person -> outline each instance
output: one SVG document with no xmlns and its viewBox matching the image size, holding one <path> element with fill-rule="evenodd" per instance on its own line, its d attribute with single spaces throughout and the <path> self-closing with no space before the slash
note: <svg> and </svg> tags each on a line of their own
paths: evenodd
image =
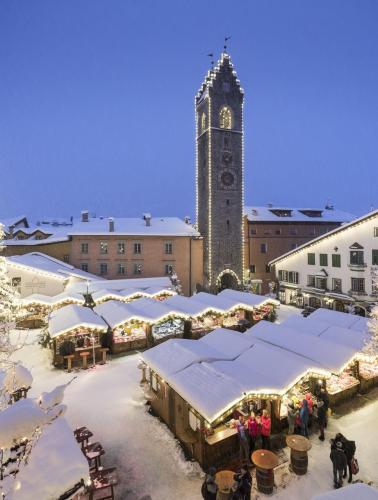
<svg viewBox="0 0 378 500">
<path fill-rule="evenodd" d="M 205 477 L 205 479 L 202 485 L 201 491 L 203 499 L 206 500 L 216 500 L 217 493 L 218 489 L 217 485 L 215 481 L 215 477 L 216 471 L 215 467 L 210 467 L 209 471 L 208 472 Z"/>
<path fill-rule="evenodd" d="M 243 466 L 241 469 L 239 474 L 234 474 L 234 479 L 235 483 L 233 497 L 232 495 L 232 500 L 251 500 L 252 481 L 252 477 L 247 467 Z"/>
<path fill-rule="evenodd" d="M 325 387 L 323 386 L 321 386 L 320 391 L 320 396 L 319 394 L 320 399 L 324 402 L 325 410 L 325 422 L 324 427 L 327 428 L 328 418 L 329 402 L 329 398 L 328 393 Z"/>
<path fill-rule="evenodd" d="M 342 444 L 342 448 L 345 454 L 347 463 L 347 467 L 345 467 L 343 474 L 343 478 L 346 478 L 347 474 L 347 469 L 349 474 L 348 478 L 348 482 L 351 483 L 352 481 L 352 460 L 356 452 L 356 448 L 355 441 L 350 441 L 344 436 L 340 433 L 338 433 L 335 438 L 338 442 L 339 440 Z"/>
<path fill-rule="evenodd" d="M 288 428 L 289 426 L 288 433 L 289 435 L 294 434 L 295 423 L 296 419 L 298 413 L 295 407 L 293 402 L 291 401 L 287 406 L 287 414 Z"/>
<path fill-rule="evenodd" d="M 319 440 L 324 441 L 325 438 L 324 433 L 326 418 L 326 412 L 327 414 L 326 406 L 322 398 L 317 401 L 317 417 L 319 428 L 320 433 L 319 438 Z"/>
<path fill-rule="evenodd" d="M 264 408 L 261 418 L 261 428 L 262 448 L 265 449 L 270 450 L 270 444 L 271 424 L 271 420 L 267 410 L 265 409 Z"/>
<path fill-rule="evenodd" d="M 245 424 L 244 417 L 240 415 L 237 425 L 236 425 L 238 433 L 239 439 L 240 453 L 240 457 L 242 461 L 247 461 L 245 462 L 250 463 L 249 449 L 249 445 L 248 441 L 247 432 Z"/>
<path fill-rule="evenodd" d="M 259 426 L 254 413 L 251 413 L 250 417 L 248 418 L 247 423 L 249 442 L 249 457 L 253 452 L 254 450 L 256 445 L 256 441 L 259 433 Z"/>
<path fill-rule="evenodd" d="M 330 440 L 331 446 L 330 458 L 333 464 L 333 468 L 334 488 L 340 488 L 344 482 L 342 480 L 344 471 L 347 465 L 347 461 L 346 456 L 342 448 L 342 443 L 333 439 Z"/>
<path fill-rule="evenodd" d="M 308 433 L 308 428 L 309 414 L 308 403 L 307 399 L 303 399 L 302 404 L 302 406 L 300 410 L 301 430 L 301 434 L 306 437 L 308 438 L 309 434 Z"/>
<path fill-rule="evenodd" d="M 311 393 L 306 393 L 305 396 L 305 400 L 306 398 L 309 413 L 308 426 L 308 428 L 311 428 L 312 424 L 313 416 L 313 401 Z"/>
</svg>

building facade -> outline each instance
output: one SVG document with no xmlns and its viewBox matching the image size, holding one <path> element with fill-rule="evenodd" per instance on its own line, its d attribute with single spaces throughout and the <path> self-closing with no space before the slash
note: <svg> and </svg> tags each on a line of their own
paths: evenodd
<svg viewBox="0 0 378 500">
<path fill-rule="evenodd" d="M 279 298 L 283 303 L 301 306 L 324 307 L 341 311 L 353 311 L 364 316 L 378 300 L 378 209 L 309 242 L 273 260 L 270 264 L 274 267 L 276 278 L 279 284 Z"/>
<path fill-rule="evenodd" d="M 197 228 L 204 240 L 203 263 L 204 285 L 207 290 L 216 291 L 222 288 L 240 288 L 243 281 L 243 100 L 244 94 L 228 54 L 223 53 L 216 67 L 209 71 L 195 99 L 196 123 L 196 210 Z"/>
<path fill-rule="evenodd" d="M 323 209 L 285 208 L 268 205 L 269 206 L 245 207 L 245 254 L 248 265 L 249 281 L 254 292 L 266 294 L 271 291 L 275 283 L 275 274 L 269 265 L 270 261 L 338 227 L 345 222 L 349 222 L 354 219 L 355 215 L 328 207 Z"/>
<path fill-rule="evenodd" d="M 178 275 L 184 295 L 190 295 L 203 286 L 203 275 L 202 238 L 189 222 L 176 218 L 152 218 L 149 213 L 140 218 L 115 218 L 91 217 L 87 211 L 83 211 L 80 219 L 72 218 L 68 221 L 60 221 L 40 222 L 38 226 L 22 227 L 8 235 L 6 242 L 5 255 L 21 255 L 31 252 L 44 253 L 82 270 L 107 279 L 140 278 Z"/>
</svg>

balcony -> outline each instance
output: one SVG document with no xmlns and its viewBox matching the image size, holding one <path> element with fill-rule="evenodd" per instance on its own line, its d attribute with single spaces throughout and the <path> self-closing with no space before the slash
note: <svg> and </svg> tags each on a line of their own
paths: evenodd
<svg viewBox="0 0 378 500">
<path fill-rule="evenodd" d="M 356 264 L 349 263 L 348 266 L 349 269 L 352 270 L 360 271 L 364 271 L 367 266 L 367 264 L 365 263 L 354 263 Z"/>
<path fill-rule="evenodd" d="M 368 295 L 366 291 L 364 290 L 349 290 L 348 293 L 349 294 L 352 296 L 366 296 Z"/>
</svg>

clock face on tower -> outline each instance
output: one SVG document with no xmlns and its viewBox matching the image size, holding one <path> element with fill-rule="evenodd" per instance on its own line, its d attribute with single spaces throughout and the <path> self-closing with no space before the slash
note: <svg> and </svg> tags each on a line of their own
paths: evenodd
<svg viewBox="0 0 378 500">
<path fill-rule="evenodd" d="M 227 187 L 229 187 L 233 185 L 234 181 L 234 177 L 232 173 L 227 171 L 222 173 L 221 178 L 222 184 Z"/>
</svg>

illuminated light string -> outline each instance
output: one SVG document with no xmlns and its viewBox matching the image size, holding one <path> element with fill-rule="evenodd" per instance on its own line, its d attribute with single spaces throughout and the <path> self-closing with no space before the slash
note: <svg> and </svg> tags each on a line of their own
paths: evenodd
<svg viewBox="0 0 378 500">
<path fill-rule="evenodd" d="M 212 156 L 212 149 L 211 144 L 212 140 L 211 127 L 212 118 L 211 111 L 211 98 L 209 94 L 208 99 L 208 110 L 209 118 L 208 131 L 209 133 L 208 142 L 208 198 L 209 201 L 208 206 L 209 215 L 208 216 L 208 230 L 209 234 L 208 243 L 209 246 L 208 251 L 209 259 L 208 263 L 209 285 L 211 287 L 212 279 Z"/>
</svg>

